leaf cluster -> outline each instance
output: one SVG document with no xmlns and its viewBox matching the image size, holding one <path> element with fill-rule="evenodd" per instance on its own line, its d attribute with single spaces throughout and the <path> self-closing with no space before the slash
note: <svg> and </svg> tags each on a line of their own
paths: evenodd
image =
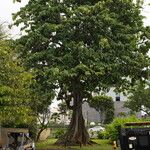
<svg viewBox="0 0 150 150">
<path fill-rule="evenodd" d="M 16 25 L 23 24 L 22 31 L 27 33 L 19 39 L 18 42 L 21 46 L 20 51 L 28 68 L 37 70 L 36 78 L 44 72 L 41 79 L 42 83 L 45 83 L 51 80 L 52 86 L 53 89 L 60 88 L 59 98 L 67 100 L 69 105 L 72 99 L 75 99 L 75 93 L 79 94 L 82 100 L 91 97 L 93 91 L 97 90 L 99 91 L 115 87 L 122 90 L 128 89 L 128 87 L 138 79 L 142 80 L 147 77 L 147 69 L 149 65 L 149 59 L 147 55 L 150 45 L 149 39 L 150 37 L 150 28 L 143 25 L 143 17 L 141 14 L 141 5 L 139 2 L 135 3 L 133 1 L 125 0 L 108 0 L 102 1 L 94 0 L 90 1 L 66 0 L 61 1 L 49 0 L 30 0 L 29 3 L 13 16 Z M 45 87 L 45 85 L 41 84 L 41 86 Z"/>
<path fill-rule="evenodd" d="M 127 102 L 125 104 L 126 108 L 127 107 L 134 112 L 144 111 L 145 112 L 149 115 L 150 113 L 150 87 L 149 83 L 145 84 L 138 82 L 130 92 L 130 96 L 128 98 Z"/>
<path fill-rule="evenodd" d="M 89 105 L 94 108 L 100 113 L 100 116 L 101 118 L 103 113 L 105 115 L 104 122 L 105 124 L 109 123 L 113 120 L 114 116 L 114 102 L 112 98 L 113 97 L 111 97 L 104 95 L 101 95 L 97 96 L 92 97 L 92 99 L 90 99 L 89 104 Z"/>
<path fill-rule="evenodd" d="M 18 124 L 26 123 L 28 121 L 32 119 L 28 115 L 30 111 L 31 111 L 28 105 L 30 100 L 29 91 L 29 86 L 31 82 L 32 75 L 28 72 L 26 72 L 21 64 L 20 60 L 18 59 L 18 55 L 13 47 L 13 42 L 12 40 L 8 40 L 1 38 L 3 39 L 0 39 L 0 85 L 0 122 L 2 125 L 5 124 L 11 124 L 13 123 L 17 125 Z"/>
</svg>

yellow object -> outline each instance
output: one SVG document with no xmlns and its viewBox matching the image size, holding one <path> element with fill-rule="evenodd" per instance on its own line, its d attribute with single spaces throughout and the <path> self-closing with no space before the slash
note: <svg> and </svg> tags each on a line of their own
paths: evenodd
<svg viewBox="0 0 150 150">
<path fill-rule="evenodd" d="M 116 141 L 113 141 L 113 149 L 117 149 L 117 145 Z"/>
</svg>

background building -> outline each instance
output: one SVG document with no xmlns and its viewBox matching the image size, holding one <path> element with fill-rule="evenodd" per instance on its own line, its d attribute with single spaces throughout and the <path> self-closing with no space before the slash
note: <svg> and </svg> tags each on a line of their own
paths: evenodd
<svg viewBox="0 0 150 150">
<path fill-rule="evenodd" d="M 124 107 L 124 104 L 127 99 L 127 95 L 126 97 L 123 93 L 116 94 L 113 90 L 113 88 L 106 94 L 109 96 L 113 98 L 115 111 L 114 112 L 114 117 L 128 116 L 130 114 L 130 110 L 128 108 Z M 100 122 L 100 115 L 93 107 L 92 109 L 86 101 L 83 105 L 83 115 L 86 122 L 87 123 L 88 121 L 88 123 L 92 122 L 96 122 L 96 123 Z M 141 116 L 141 112 L 137 112 L 139 113 L 136 113 L 136 116 L 140 118 Z"/>
</svg>

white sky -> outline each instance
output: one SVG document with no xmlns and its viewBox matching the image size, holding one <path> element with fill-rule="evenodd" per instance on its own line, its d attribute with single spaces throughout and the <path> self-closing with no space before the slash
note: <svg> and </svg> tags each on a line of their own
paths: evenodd
<svg viewBox="0 0 150 150">
<path fill-rule="evenodd" d="M 20 7 L 26 6 L 24 5 L 28 3 L 28 0 L 22 0 L 22 2 L 20 3 L 17 2 L 13 3 L 13 0 L 0 0 L 0 23 L 3 23 L 4 21 L 5 25 L 7 25 L 12 24 L 13 20 L 12 22 L 12 13 L 14 13 L 18 11 L 19 11 Z M 18 36 L 20 32 L 19 33 L 19 28 L 15 27 L 14 27 L 10 30 L 10 34 L 13 35 L 14 38 Z"/>
<path fill-rule="evenodd" d="M 20 8 L 21 7 L 22 7 L 29 2 L 27 1 L 29 0 L 22 0 L 21 3 L 15 2 L 17 3 L 13 3 L 13 0 L 0 0 L 0 23 L 3 22 L 7 23 L 5 24 L 7 25 L 12 23 L 12 19 L 11 14 L 17 12 Z M 150 0 L 145 0 L 145 2 L 144 9 L 142 13 L 145 17 L 146 15 L 146 19 L 144 19 L 145 26 L 146 25 L 150 25 L 150 6 L 148 6 L 148 3 L 150 3 Z M 11 29 L 11 34 L 12 34 L 14 38 L 18 36 L 19 34 L 19 28 L 15 27 L 13 27 L 12 31 Z"/>
</svg>

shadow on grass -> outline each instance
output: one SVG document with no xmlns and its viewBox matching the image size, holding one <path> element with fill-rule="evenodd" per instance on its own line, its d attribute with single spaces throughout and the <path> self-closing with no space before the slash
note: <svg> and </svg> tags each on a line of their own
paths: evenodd
<svg viewBox="0 0 150 150">
<path fill-rule="evenodd" d="M 100 140 L 98 139 L 92 140 L 98 144 L 87 145 L 89 146 L 82 146 L 80 149 L 80 146 L 72 146 L 66 147 L 58 146 L 53 143 L 55 143 L 57 139 L 47 139 L 47 140 L 36 143 L 36 146 L 37 150 L 110 150 L 112 149 L 112 145 L 109 144 L 108 140 Z"/>
</svg>

